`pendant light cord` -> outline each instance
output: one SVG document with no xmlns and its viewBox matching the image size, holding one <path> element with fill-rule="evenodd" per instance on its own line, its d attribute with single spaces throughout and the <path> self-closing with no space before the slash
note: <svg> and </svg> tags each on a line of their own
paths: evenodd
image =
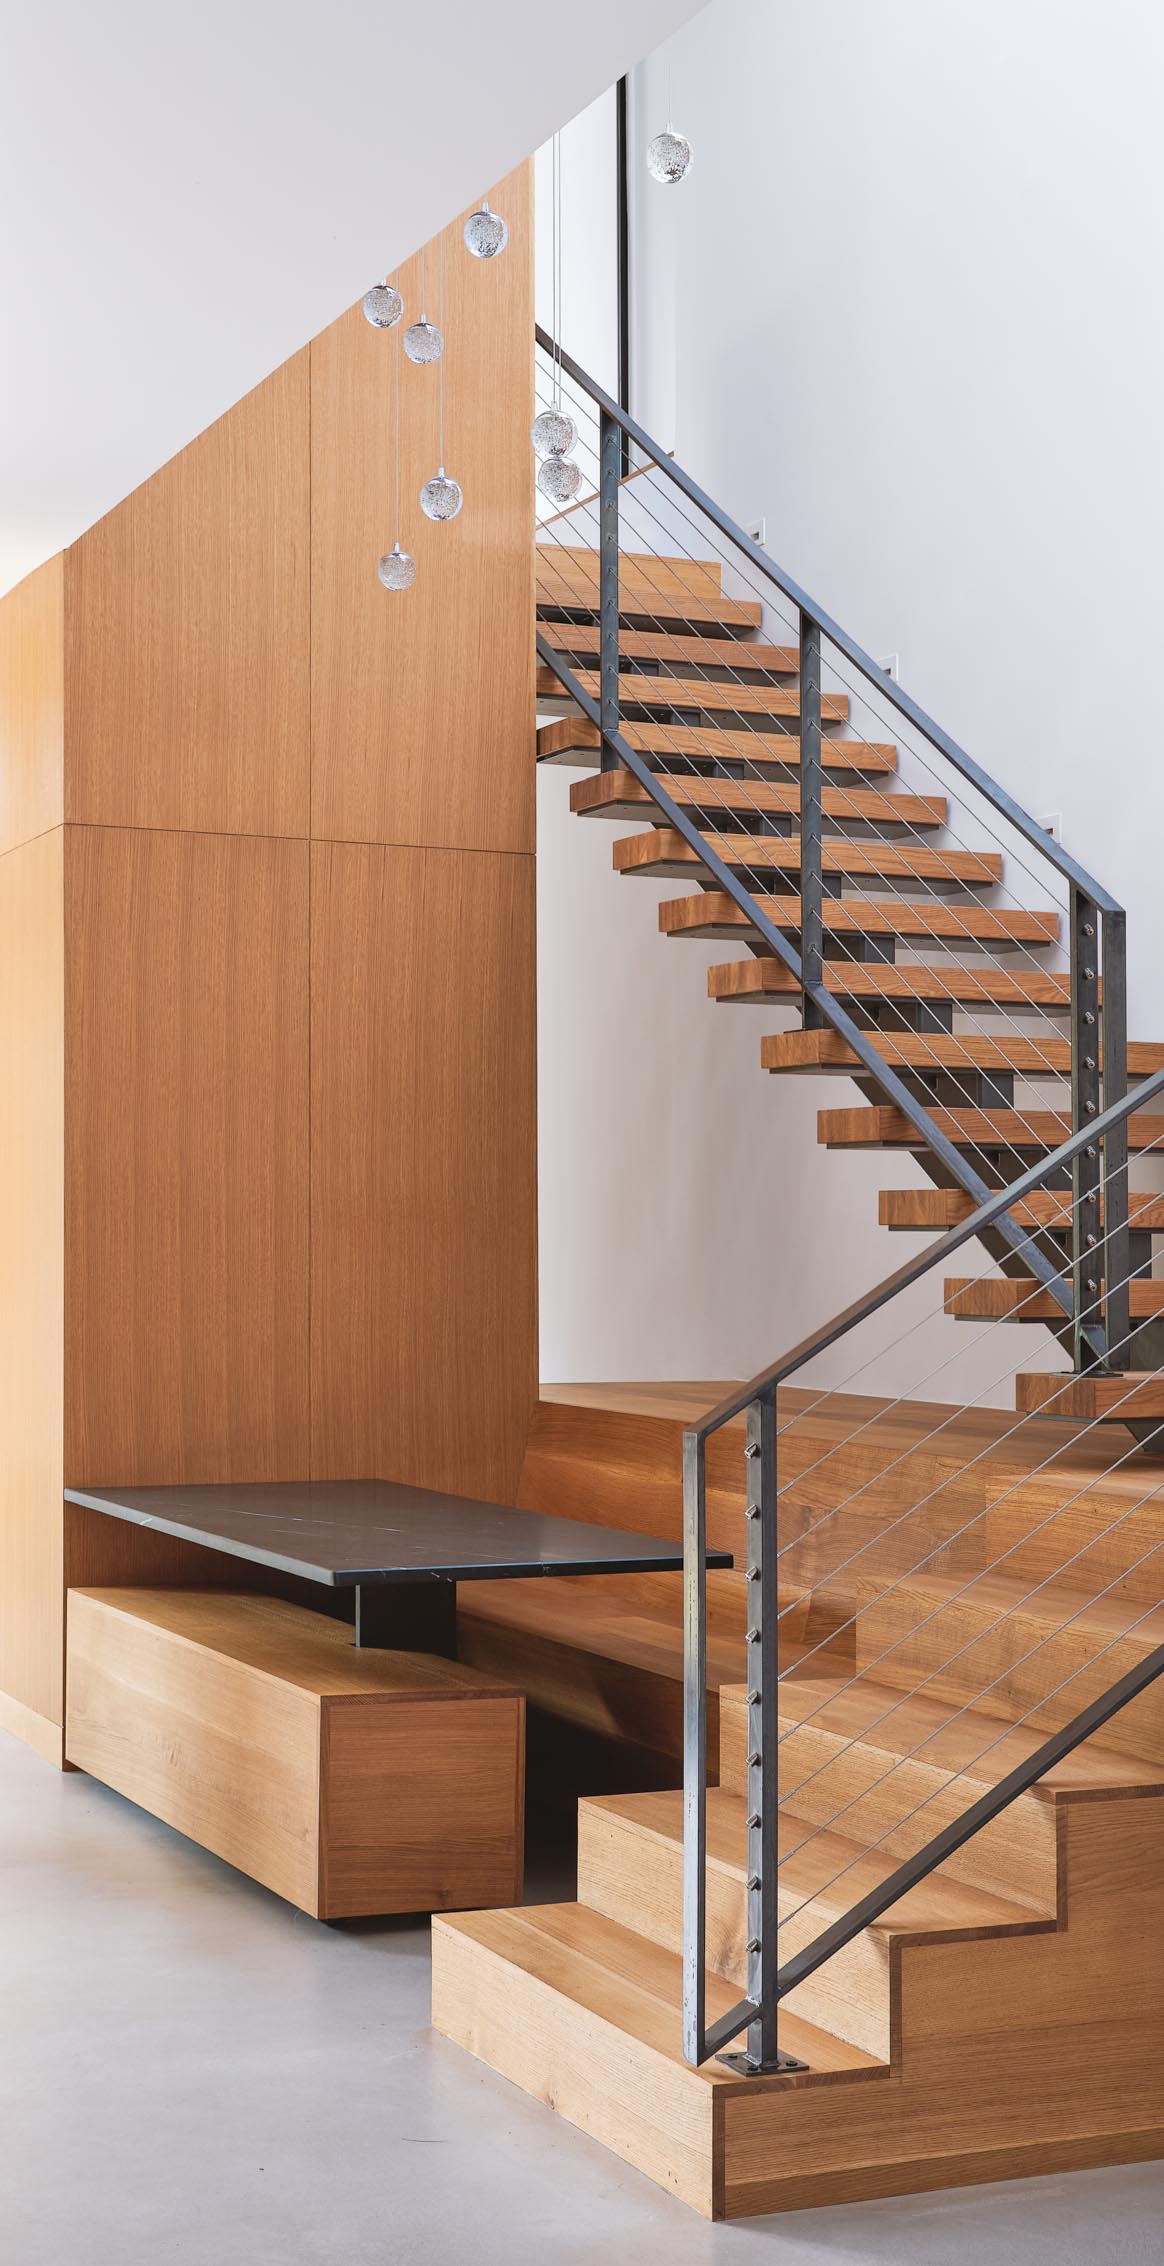
<svg viewBox="0 0 1164 2266">
<path fill-rule="evenodd" d="M 396 326 L 395 357 L 394 445 L 395 467 L 395 547 L 399 550 L 400 528 L 401 462 L 401 373 L 402 369 L 401 332 L 399 321 Z"/>
<path fill-rule="evenodd" d="M 441 336 L 442 344 L 438 362 L 438 464 L 442 475 L 444 470 L 444 398 L 445 374 L 444 329 L 444 236 L 442 232 L 439 244 L 438 275 L 438 326 Z"/>
</svg>

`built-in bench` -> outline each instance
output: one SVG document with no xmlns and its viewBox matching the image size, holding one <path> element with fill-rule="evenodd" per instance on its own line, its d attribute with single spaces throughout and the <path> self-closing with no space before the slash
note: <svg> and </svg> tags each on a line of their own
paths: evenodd
<svg viewBox="0 0 1164 2266">
<path fill-rule="evenodd" d="M 136 1589 L 70 1590 L 68 1600 L 66 1758 L 313 1916 L 330 1919 L 418 1910 L 454 1910 L 519 1902 L 522 1895 L 524 1698 L 514 1686 L 455 1661 L 419 1653 L 357 1648 L 349 1625 L 274 1598 L 218 1590 Z"/>
</svg>

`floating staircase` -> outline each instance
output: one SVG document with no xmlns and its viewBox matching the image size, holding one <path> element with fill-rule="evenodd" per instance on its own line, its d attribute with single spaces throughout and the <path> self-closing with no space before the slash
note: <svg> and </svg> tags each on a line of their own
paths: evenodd
<svg viewBox="0 0 1164 2266">
<path fill-rule="evenodd" d="M 941 1239 L 743 1388 L 706 1388 L 703 1409 L 649 1408 L 623 1387 L 617 1421 L 649 1424 L 620 1481 L 687 1542 L 685 1591 L 634 1603 L 562 1598 L 553 1630 L 540 1601 L 473 1600 L 468 1658 L 535 1683 L 542 1707 L 662 1757 L 662 1779 L 581 1800 L 576 1902 L 434 1921 L 434 2023 L 448 2035 L 712 2218 L 1164 2155 L 1164 1460 L 1164 1286 L 1151 1275 L 1164 1198 L 1139 1176 L 1163 1143 L 1164 1044 L 1125 1042 L 1122 909 L 895 686 L 880 694 L 875 665 L 567 359 L 578 422 L 592 416 L 596 497 L 541 525 L 537 554 L 539 762 L 577 767 L 572 812 L 635 826 L 612 845 L 616 873 L 687 885 L 658 908 L 662 935 L 725 941 L 738 955 L 709 969 L 711 1002 L 761 1005 L 795 1023 L 759 1036 L 758 1065 L 772 1075 L 849 1077 L 857 1097 L 817 1117 L 822 1146 L 909 1152 L 931 1185 L 880 1191 L 880 1224 Z M 925 1326 L 888 1327 L 895 1297 L 926 1283 L 933 1327 L 1039 1325 L 1074 1373 L 1013 1370 L 1014 1410 L 937 1402 Z M 860 1332 L 871 1325 L 917 1381 L 888 1399 L 835 1385 L 838 1348 L 863 1376 Z M 547 1510 L 565 1500 L 565 1456 L 549 1456 L 532 1482 Z M 574 1438 L 608 1420 L 592 1387 L 573 1408 Z M 703 1540 L 734 1550 L 737 1572 L 701 1577 Z M 598 1455 L 605 1514 L 632 1520 Z M 951 1266 L 975 1242 L 997 1271 L 970 1275 Z M 647 459 L 621 491 L 617 473 L 629 442 Z"/>
</svg>

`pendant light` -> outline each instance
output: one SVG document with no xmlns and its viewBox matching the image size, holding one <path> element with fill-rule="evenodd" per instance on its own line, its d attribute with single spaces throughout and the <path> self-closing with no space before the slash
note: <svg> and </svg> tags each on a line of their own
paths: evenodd
<svg viewBox="0 0 1164 2266">
<path fill-rule="evenodd" d="M 547 499 L 558 504 L 569 502 L 582 485 L 581 468 L 569 459 L 578 439 L 576 423 L 562 407 L 561 361 L 562 276 L 561 134 L 554 136 L 552 147 L 552 323 L 554 350 L 552 371 L 553 403 L 536 416 L 531 427 L 531 442 L 538 459 L 537 486 Z"/>
<path fill-rule="evenodd" d="M 426 366 L 441 358 L 444 347 L 443 329 L 439 325 L 428 322 L 426 311 L 426 250 L 421 250 L 421 313 L 419 319 L 404 333 L 404 352 L 415 365 Z"/>
<path fill-rule="evenodd" d="M 655 180 L 672 186 L 687 177 L 693 162 L 693 153 L 689 139 L 673 127 L 671 110 L 670 53 L 665 57 L 665 113 L 668 121 L 665 130 L 654 136 L 648 145 L 646 154 L 648 171 Z"/>
<path fill-rule="evenodd" d="M 469 216 L 464 225 L 463 240 L 470 253 L 478 259 L 489 260 L 498 256 L 507 246 L 509 233 L 507 224 L 501 216 L 493 213 L 486 198 L 480 208 Z"/>
<path fill-rule="evenodd" d="M 404 306 L 403 298 L 395 285 L 386 279 L 371 288 L 365 295 L 363 301 L 363 310 L 366 320 L 375 327 L 382 329 L 392 328 L 399 322 Z"/>
<path fill-rule="evenodd" d="M 419 499 L 421 509 L 430 520 L 444 522 L 455 518 L 463 507 L 463 493 L 459 483 L 446 473 L 444 465 L 444 361 L 442 351 L 440 355 L 438 417 L 438 472 L 421 488 Z M 444 245 L 442 236 L 439 257 L 439 295 L 438 314 L 442 326 L 444 317 Z M 443 343 L 443 331 L 438 328 L 438 335 Z"/>
<path fill-rule="evenodd" d="M 400 591 L 412 587 L 416 579 L 416 564 L 412 556 L 400 548 L 400 517 L 401 389 L 401 336 L 398 330 L 396 339 L 394 401 L 394 437 L 395 489 L 394 505 L 395 539 L 393 549 L 380 558 L 377 571 L 381 584 L 390 591 Z"/>
</svg>

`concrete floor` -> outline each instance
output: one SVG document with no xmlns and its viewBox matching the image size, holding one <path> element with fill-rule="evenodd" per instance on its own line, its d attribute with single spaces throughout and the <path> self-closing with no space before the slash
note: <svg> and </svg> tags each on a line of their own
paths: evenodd
<svg viewBox="0 0 1164 2266">
<path fill-rule="evenodd" d="M 88 1779 L 60 1775 L 0 1733 L 0 2266 L 420 2266 L 576 2266 L 599 2259 L 612 2266 L 954 2266 L 1158 2266 L 1164 2252 L 1164 2167 L 1148 2166 L 712 2227 L 429 2030 L 427 1925 L 413 1921 L 332 1930 L 308 1920 Z M 538 1894 L 570 1892 L 561 1854 L 532 1884 Z"/>
</svg>

